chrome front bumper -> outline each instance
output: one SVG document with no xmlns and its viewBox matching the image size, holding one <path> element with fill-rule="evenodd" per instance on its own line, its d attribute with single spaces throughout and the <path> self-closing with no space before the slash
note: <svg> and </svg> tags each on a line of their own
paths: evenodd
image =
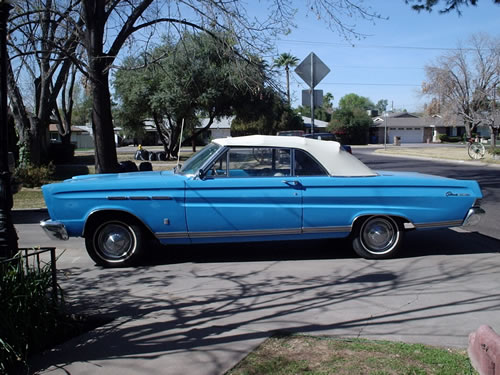
<svg viewBox="0 0 500 375">
<path fill-rule="evenodd" d="M 468 213 L 462 225 L 465 226 L 473 226 L 479 224 L 482 218 L 483 215 L 484 217 L 485 212 L 481 207 L 477 206 L 473 206 L 473 207 L 469 209 Z"/>
<path fill-rule="evenodd" d="M 40 222 L 40 225 L 45 232 L 48 236 L 50 238 L 53 240 L 68 240 L 69 238 L 68 234 L 64 225 L 65 224 L 55 221 L 49 220 L 45 220 Z"/>
</svg>

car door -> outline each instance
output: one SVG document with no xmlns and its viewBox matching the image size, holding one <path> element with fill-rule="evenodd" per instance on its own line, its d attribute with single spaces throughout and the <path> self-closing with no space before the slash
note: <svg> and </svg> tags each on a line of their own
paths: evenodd
<svg viewBox="0 0 500 375">
<path fill-rule="evenodd" d="M 301 150 L 295 150 L 295 174 L 299 181 L 302 187 L 303 205 L 303 219 L 302 228 L 303 234 L 314 238 L 329 237 L 341 237 L 349 235 L 352 215 L 351 201 L 352 189 L 347 182 L 345 185 L 346 179 L 340 182 L 339 178 L 329 176 L 328 174 L 318 162 L 307 153 Z"/>
<path fill-rule="evenodd" d="M 209 242 L 259 240 L 266 240 L 279 237 L 284 239 L 300 235 L 302 223 L 302 191 L 297 179 L 291 176 L 290 149 L 259 147 L 239 147 L 230 149 L 217 159 L 206 171 L 204 177 L 187 181 L 185 202 L 188 231 L 193 242 Z"/>
</svg>

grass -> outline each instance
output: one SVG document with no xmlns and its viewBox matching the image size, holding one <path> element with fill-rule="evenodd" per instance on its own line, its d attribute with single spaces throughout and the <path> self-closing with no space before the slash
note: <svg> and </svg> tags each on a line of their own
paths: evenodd
<svg viewBox="0 0 500 375">
<path fill-rule="evenodd" d="M 34 188 L 30 189 L 26 188 L 22 188 L 19 192 L 14 195 L 14 201 L 13 208 L 16 209 L 39 208 L 44 208 L 46 207 L 41 190 L 38 188 Z"/>
<path fill-rule="evenodd" d="M 393 146 L 392 145 L 385 150 L 383 149 L 379 149 L 375 151 L 376 153 L 402 155 L 417 156 L 421 156 L 439 159 L 457 160 L 468 161 L 474 161 L 468 156 L 466 144 L 461 147 L 415 147 Z M 486 146 L 487 151 L 483 159 L 477 161 L 495 164 L 499 164 L 500 160 L 494 160 L 492 154 L 488 152 L 489 146 Z"/>
<path fill-rule="evenodd" d="M 381 341 L 372 341 L 361 339 L 339 339 L 315 337 L 296 335 L 276 336 L 267 340 L 225 375 L 256 375 L 267 374 L 272 375 L 305 374 L 313 375 L 328 374 L 336 374 L 340 375 L 355 374 L 390 375 L 395 374 L 418 375 L 428 374 L 439 375 L 477 374 L 470 365 L 466 352 L 461 350 L 434 347 L 420 344 L 409 344 L 397 342 Z"/>
</svg>

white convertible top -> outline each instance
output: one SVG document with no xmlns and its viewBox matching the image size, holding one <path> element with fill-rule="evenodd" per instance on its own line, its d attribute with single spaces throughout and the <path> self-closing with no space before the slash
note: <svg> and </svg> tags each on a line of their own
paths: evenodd
<svg viewBox="0 0 500 375">
<path fill-rule="evenodd" d="M 279 136 L 257 135 L 234 137 L 215 139 L 214 142 L 222 146 L 262 147 L 273 147 L 301 149 L 309 153 L 323 165 L 330 175 L 335 176 L 351 177 L 358 176 L 376 176 L 377 174 L 355 157 L 343 149 L 338 142 L 332 141 L 326 141 L 294 136 Z"/>
</svg>

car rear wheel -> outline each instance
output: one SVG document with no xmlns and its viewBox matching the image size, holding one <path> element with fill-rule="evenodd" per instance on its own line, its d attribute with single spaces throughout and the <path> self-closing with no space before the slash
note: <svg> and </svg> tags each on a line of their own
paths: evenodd
<svg viewBox="0 0 500 375">
<path fill-rule="evenodd" d="M 99 265 L 106 267 L 121 267 L 135 265 L 142 258 L 144 245 L 142 229 L 137 225 L 121 220 L 105 220 L 94 227 L 95 229 L 90 231 L 85 238 L 86 246 L 88 252 L 91 258 Z"/>
<path fill-rule="evenodd" d="M 353 235 L 353 248 L 358 255 L 364 258 L 371 259 L 379 259 L 390 258 L 394 256 L 400 248 L 403 238 L 403 230 L 401 224 L 392 217 L 384 216 L 371 216 L 361 222 L 355 229 Z"/>
</svg>

